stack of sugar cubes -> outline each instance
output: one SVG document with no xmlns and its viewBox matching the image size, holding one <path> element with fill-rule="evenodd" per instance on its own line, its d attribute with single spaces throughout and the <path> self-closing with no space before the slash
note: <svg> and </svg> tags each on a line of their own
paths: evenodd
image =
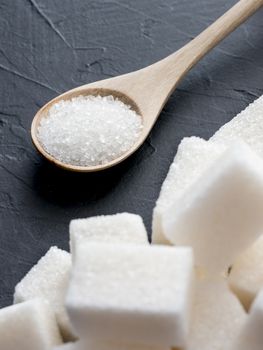
<svg viewBox="0 0 263 350">
<path fill-rule="evenodd" d="M 263 326 L 263 230 L 262 199 L 263 189 L 262 185 L 263 155 L 263 95 L 232 120 L 217 131 L 209 141 L 196 137 L 190 137 L 183 139 L 163 185 L 153 213 L 152 232 L 152 242 L 161 245 L 191 246 L 194 252 L 196 273 L 195 297 L 187 349 L 194 350 L 263 350 L 262 330 Z"/>
<path fill-rule="evenodd" d="M 125 213 L 72 220 L 70 224 L 70 253 L 53 246 L 16 286 L 13 305 L 0 310 L 0 332 L 1 350 L 168 350 L 263 350 L 263 235 L 263 138 L 263 96 L 223 127 L 208 141 L 193 137 L 183 139 L 163 185 L 153 213 L 152 244 L 148 243 L 147 233 L 140 215 Z"/>
<path fill-rule="evenodd" d="M 127 213 L 115 214 L 117 215 L 102 216 L 73 220 L 70 224 L 70 254 L 52 246 L 45 256 L 29 272 L 15 288 L 14 305 L 0 311 L 0 324 L 4 323 L 3 334 L 0 326 L 0 338 L 5 350 L 13 350 L 18 343 L 21 350 L 31 349 L 70 349 L 79 350 L 90 349 L 97 350 L 135 349 L 139 350 L 150 349 L 168 349 L 172 346 L 183 348 L 187 338 L 191 308 L 194 274 L 192 249 L 188 247 L 149 246 L 146 229 L 140 216 Z M 32 304 L 37 302 L 51 310 L 53 324 L 51 328 L 50 318 L 45 317 L 39 312 L 32 312 Z M 23 323 L 23 313 L 33 316 L 38 321 L 33 325 Z M 23 336 L 27 332 L 32 334 L 30 348 L 27 342 L 23 345 Z M 10 313 L 21 317 L 17 319 L 8 317 Z M 12 336 L 5 330 L 15 328 L 17 330 L 12 332 Z M 61 337 L 54 337 L 54 325 L 57 334 L 61 333 Z"/>
</svg>

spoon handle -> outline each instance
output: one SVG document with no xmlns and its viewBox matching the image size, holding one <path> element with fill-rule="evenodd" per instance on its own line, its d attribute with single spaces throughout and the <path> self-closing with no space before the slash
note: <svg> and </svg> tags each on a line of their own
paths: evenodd
<svg viewBox="0 0 263 350">
<path fill-rule="evenodd" d="M 229 10 L 212 24 L 186 45 L 177 51 L 154 65 L 160 76 L 165 76 L 166 92 L 169 96 L 187 72 L 204 56 L 229 34 L 253 14 L 263 6 L 263 0 L 241 0 Z"/>
<path fill-rule="evenodd" d="M 189 69 L 203 57 L 207 53 L 213 48 L 229 34 L 252 15 L 259 9 L 263 6 L 263 0 L 241 0 L 229 10 L 211 25 L 185 46 L 182 49 L 187 56 L 190 61 Z"/>
</svg>

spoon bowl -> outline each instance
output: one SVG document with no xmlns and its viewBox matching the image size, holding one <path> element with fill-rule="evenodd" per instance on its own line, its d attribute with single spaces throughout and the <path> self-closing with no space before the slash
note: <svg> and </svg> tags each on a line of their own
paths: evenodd
<svg viewBox="0 0 263 350">
<path fill-rule="evenodd" d="M 35 116 L 32 122 L 31 129 L 31 135 L 32 141 L 34 145 L 40 154 L 44 156 L 47 160 L 59 167 L 68 170 L 76 172 L 94 172 L 106 169 L 115 165 L 116 165 L 126 159 L 129 155 L 137 150 L 144 141 L 146 136 L 144 134 L 144 124 L 143 117 L 140 110 L 138 106 L 130 97 L 119 91 L 106 88 L 92 88 L 87 85 L 79 88 L 73 89 L 55 98 L 50 101 L 39 110 Z M 139 137 L 130 149 L 120 156 L 109 162 L 108 163 L 95 166 L 79 166 L 65 163 L 57 159 L 47 152 L 39 140 L 38 135 L 38 129 L 43 118 L 47 118 L 49 110 L 54 104 L 62 100 L 71 100 L 72 98 L 80 96 L 80 95 L 85 96 L 108 96 L 110 95 L 128 105 L 139 115 L 141 116 L 142 120 L 143 129 Z"/>
<path fill-rule="evenodd" d="M 241 0 L 194 39 L 179 50 L 158 62 L 140 70 L 113 78 L 103 80 L 82 86 L 68 91 L 60 95 L 49 102 L 38 111 L 33 120 L 31 127 L 31 135 L 33 143 L 38 151 L 49 161 L 60 167 L 71 171 L 80 172 L 93 172 L 103 170 L 111 167 L 123 161 L 136 151 L 146 139 L 168 98 L 188 71 L 207 53 L 229 34 L 254 13 L 263 6 L 263 0 Z M 107 163 L 94 166 L 78 166 L 61 162 L 46 151 L 42 145 L 38 138 L 38 128 L 41 122 L 42 118 L 46 118 L 49 110 L 52 105 L 62 100 L 69 100 L 80 95 L 107 96 L 111 95 L 115 98 L 130 106 L 137 114 L 141 116 L 143 128 L 139 137 L 130 149 L 120 156 L 113 160 Z"/>
</svg>

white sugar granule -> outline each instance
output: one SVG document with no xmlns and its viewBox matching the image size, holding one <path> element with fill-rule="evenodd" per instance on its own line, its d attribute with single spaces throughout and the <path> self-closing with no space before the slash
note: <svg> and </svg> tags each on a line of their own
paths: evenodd
<svg viewBox="0 0 263 350">
<path fill-rule="evenodd" d="M 38 129 L 38 139 L 46 151 L 51 155 L 62 162 L 68 164 L 80 166 L 93 166 L 105 164 L 119 157 L 131 148 L 138 138 L 142 130 L 142 118 L 127 105 L 112 96 L 89 96 L 80 96 L 67 100 L 62 100 L 52 106 L 49 111 L 46 118 L 43 118 Z"/>
</svg>

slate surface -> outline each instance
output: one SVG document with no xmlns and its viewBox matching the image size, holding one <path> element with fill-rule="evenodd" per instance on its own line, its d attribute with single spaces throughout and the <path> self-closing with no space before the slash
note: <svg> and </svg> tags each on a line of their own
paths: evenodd
<svg viewBox="0 0 263 350">
<path fill-rule="evenodd" d="M 128 211 L 142 215 L 150 234 L 152 209 L 180 140 L 185 136 L 196 135 L 207 138 L 220 126 L 263 93 L 263 11 L 259 12 L 215 49 L 192 70 L 169 100 L 150 136 L 141 149 L 130 159 L 114 169 L 97 174 L 71 174 L 55 168 L 44 161 L 35 151 L 31 143 L 29 132 L 32 117 L 39 108 L 58 93 L 85 83 L 135 70 L 159 60 L 184 45 L 232 5 L 235 0 L 99 0 L 0 0 L 0 216 L 0 307 L 11 304 L 14 286 L 52 244 L 68 250 L 68 224 L 71 218 Z"/>
</svg>

